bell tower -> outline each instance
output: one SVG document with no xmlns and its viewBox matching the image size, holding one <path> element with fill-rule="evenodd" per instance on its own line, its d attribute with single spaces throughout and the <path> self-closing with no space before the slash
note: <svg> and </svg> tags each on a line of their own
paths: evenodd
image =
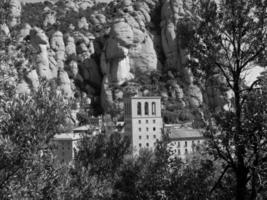
<svg viewBox="0 0 267 200">
<path fill-rule="evenodd" d="M 141 148 L 148 148 L 152 150 L 154 149 L 156 141 L 161 139 L 162 128 L 161 105 L 161 97 L 132 97 L 125 99 L 124 104 L 125 133 L 129 135 L 131 139 L 132 148 L 133 154 L 138 154 Z"/>
</svg>

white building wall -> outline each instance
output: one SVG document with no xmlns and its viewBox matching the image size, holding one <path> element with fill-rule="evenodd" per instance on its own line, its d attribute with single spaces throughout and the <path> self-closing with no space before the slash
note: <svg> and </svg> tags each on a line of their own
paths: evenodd
<svg viewBox="0 0 267 200">
<path fill-rule="evenodd" d="M 71 140 L 55 140 L 56 150 L 55 148 L 55 153 L 56 159 L 60 162 L 65 162 L 67 163 L 73 160 L 74 156 L 73 149 L 73 141 Z"/>
<path fill-rule="evenodd" d="M 132 120 L 132 142 L 134 150 L 138 153 L 141 148 L 147 148 L 154 149 L 156 141 L 161 140 L 162 126 L 162 119 L 160 118 L 152 118 L 146 119 L 148 118 L 137 118 Z"/>
<path fill-rule="evenodd" d="M 202 138 L 195 138 L 193 139 L 189 139 L 175 140 L 171 141 L 168 145 L 168 148 L 173 152 L 173 156 L 176 156 L 181 158 L 184 159 L 187 157 L 185 156 L 192 154 L 196 150 L 197 146 L 203 144 L 205 140 Z"/>
<path fill-rule="evenodd" d="M 132 142 L 133 153 L 138 154 L 140 149 L 144 148 L 148 148 L 152 150 L 154 149 L 156 141 L 161 139 L 162 127 L 163 127 L 161 115 L 161 102 L 160 97 L 142 97 L 138 98 L 134 97 L 135 98 L 130 98 L 125 100 L 124 108 L 125 110 L 125 133 L 130 135 Z M 141 113 L 138 113 L 138 102 L 141 106 Z M 145 107 L 146 103 L 148 106 L 148 113 L 145 112 Z"/>
</svg>

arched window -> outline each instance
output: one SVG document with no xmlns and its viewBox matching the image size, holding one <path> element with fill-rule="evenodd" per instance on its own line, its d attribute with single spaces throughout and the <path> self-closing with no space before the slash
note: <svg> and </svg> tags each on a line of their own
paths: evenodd
<svg viewBox="0 0 267 200">
<path fill-rule="evenodd" d="M 152 102 L 152 115 L 156 115 L 156 103 L 154 102 Z"/>
<path fill-rule="evenodd" d="M 138 102 L 137 105 L 137 115 L 141 115 L 141 102 Z"/>
<path fill-rule="evenodd" d="M 148 115 L 149 113 L 149 107 L 148 102 L 145 102 L 145 115 Z"/>
</svg>

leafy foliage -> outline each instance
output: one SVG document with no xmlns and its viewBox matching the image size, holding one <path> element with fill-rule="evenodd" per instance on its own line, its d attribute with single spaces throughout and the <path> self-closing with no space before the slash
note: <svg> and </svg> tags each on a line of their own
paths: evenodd
<svg viewBox="0 0 267 200">
<path fill-rule="evenodd" d="M 257 169 L 264 166 L 265 154 L 262 148 L 265 148 L 266 138 L 265 125 L 263 122 L 265 119 L 266 105 L 262 100 L 265 94 L 254 92 L 256 82 L 251 85 L 247 86 L 243 83 L 243 72 L 256 65 L 266 65 L 266 41 L 267 37 L 266 30 L 266 17 L 265 10 L 267 6 L 267 1 L 248 1 L 205 1 L 200 3 L 199 20 L 196 24 L 194 36 L 188 45 L 192 56 L 197 59 L 192 59 L 190 65 L 203 69 L 206 74 L 207 78 L 218 75 L 223 76 L 225 80 L 225 85 L 233 94 L 233 99 L 230 109 L 215 113 L 211 113 L 210 124 L 206 135 L 210 138 L 210 147 L 215 156 L 223 160 L 227 163 L 225 169 L 230 167 L 234 175 L 236 185 L 235 190 L 235 197 L 237 200 L 252 199 L 258 198 L 262 186 Z"/>
<path fill-rule="evenodd" d="M 39 90 L 30 95 L 19 95 L 11 97 L 9 96 L 3 96 L 0 105 L 1 116 L 0 123 L 0 145 L 1 157 L 0 174 L 1 178 L 0 187 L 0 193 L 1 199 L 19 199 L 29 197 L 36 199 L 46 196 L 53 195 L 50 190 L 53 190 L 50 184 L 56 180 L 60 174 L 56 174 L 56 169 L 53 168 L 53 158 L 50 146 L 50 141 L 54 135 L 60 131 L 65 122 L 65 119 L 68 114 L 68 107 L 61 97 L 57 96 L 53 89 L 44 84 Z M 2 94 L 5 95 L 5 90 Z"/>
</svg>

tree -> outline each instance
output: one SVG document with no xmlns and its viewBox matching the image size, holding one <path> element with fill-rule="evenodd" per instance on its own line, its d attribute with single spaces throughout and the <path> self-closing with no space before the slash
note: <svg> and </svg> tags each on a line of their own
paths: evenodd
<svg viewBox="0 0 267 200">
<path fill-rule="evenodd" d="M 118 172 L 113 191 L 113 199 L 136 199 L 140 200 L 181 199 L 187 200 L 192 199 L 226 199 L 221 194 L 217 196 L 215 195 L 211 196 L 210 193 L 212 183 L 214 183 L 217 176 L 219 167 L 216 166 L 216 162 L 213 162 L 212 157 L 208 158 L 205 154 L 194 156 L 185 161 L 173 156 L 173 153 L 170 148 L 167 148 L 168 142 L 168 137 L 163 135 L 163 140 L 158 142 L 154 152 L 144 149 L 138 157 L 129 157 L 125 159 Z"/>
<path fill-rule="evenodd" d="M 0 195 L 1 199 L 21 199 L 25 198 L 42 199 L 54 199 L 55 191 L 57 185 L 56 183 L 61 174 L 53 164 L 53 159 L 50 142 L 54 135 L 59 132 L 63 125 L 68 114 L 68 105 L 63 98 L 57 95 L 55 90 L 47 84 L 42 85 L 38 90 L 29 95 L 20 95 L 10 96 L 10 91 L 2 91 L 0 106 L 1 117 L 0 120 L 0 177 Z"/>
<path fill-rule="evenodd" d="M 64 195 L 64 199 L 106 199 L 111 199 L 114 182 L 118 171 L 125 157 L 129 152 L 129 140 L 127 136 L 124 136 L 119 133 L 115 132 L 111 133 L 99 134 L 95 136 L 90 135 L 83 138 L 79 145 L 79 149 L 77 153 L 73 168 L 70 171 L 70 180 Z"/>
<path fill-rule="evenodd" d="M 231 109 L 212 114 L 214 122 L 210 121 L 211 122 L 207 132 L 214 155 L 224 160 L 227 164 L 225 169 L 229 168 L 233 170 L 236 184 L 235 200 L 256 199 L 262 185 L 256 169 L 261 168 L 266 162 L 266 154 L 264 155 L 263 151 L 266 146 L 266 123 L 263 123 L 267 107 L 263 100 L 262 94 L 255 95 L 254 90 L 256 82 L 249 86 L 246 86 L 243 81 L 245 77 L 243 75 L 248 68 L 257 65 L 262 65 L 266 64 L 266 17 L 266 12 L 267 2 L 258 0 L 239 1 L 233 1 L 223 0 L 221 1 L 205 1 L 201 2 L 198 11 L 201 20 L 196 23 L 197 27 L 194 31 L 194 36 L 188 45 L 192 56 L 196 58 L 194 65 L 199 66 L 206 72 L 207 76 L 218 74 L 224 77 L 226 86 L 233 94 L 233 100 Z"/>
</svg>

